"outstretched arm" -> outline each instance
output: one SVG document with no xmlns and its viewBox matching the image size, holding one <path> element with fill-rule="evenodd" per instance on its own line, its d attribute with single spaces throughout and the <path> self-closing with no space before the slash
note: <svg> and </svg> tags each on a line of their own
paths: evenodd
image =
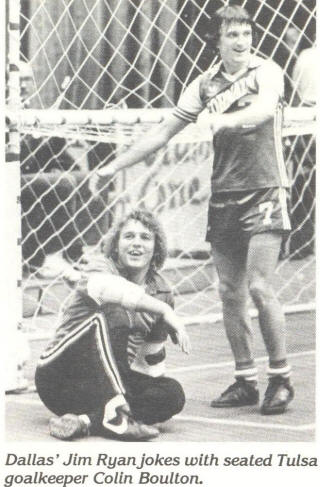
<svg viewBox="0 0 320 487">
<path fill-rule="evenodd" d="M 139 139 L 126 151 L 121 154 L 107 165 L 93 173 L 90 180 L 89 187 L 93 195 L 96 192 L 100 179 L 113 177 L 115 173 L 127 167 L 129 167 L 143 160 L 148 156 L 162 147 L 176 134 L 184 128 L 189 123 L 180 119 L 170 114 L 166 119 Z"/>
<path fill-rule="evenodd" d="M 152 153 L 165 145 L 170 139 L 187 125 L 187 122 L 183 121 L 172 115 L 169 115 L 167 119 L 162 122 L 157 126 L 136 142 L 133 145 L 128 151 L 120 155 L 110 164 L 113 168 L 115 172 L 135 164 L 139 162 Z"/>
</svg>

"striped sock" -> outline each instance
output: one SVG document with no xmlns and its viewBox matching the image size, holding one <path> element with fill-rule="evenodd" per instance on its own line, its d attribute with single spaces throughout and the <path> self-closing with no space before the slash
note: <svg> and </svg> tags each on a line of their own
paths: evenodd
<svg viewBox="0 0 320 487">
<path fill-rule="evenodd" d="M 258 371 L 255 365 L 253 360 L 249 360 L 251 361 L 241 362 L 236 362 L 235 367 L 235 372 L 234 374 L 236 379 L 243 379 L 249 382 L 255 383 L 255 385 L 257 384 L 258 376 Z"/>
<path fill-rule="evenodd" d="M 274 361 L 270 360 L 269 365 L 267 369 L 267 374 L 269 378 L 275 377 L 276 376 L 280 376 L 284 378 L 289 378 L 291 374 L 291 367 L 292 366 L 288 365 L 286 358 L 282 360 Z"/>
</svg>

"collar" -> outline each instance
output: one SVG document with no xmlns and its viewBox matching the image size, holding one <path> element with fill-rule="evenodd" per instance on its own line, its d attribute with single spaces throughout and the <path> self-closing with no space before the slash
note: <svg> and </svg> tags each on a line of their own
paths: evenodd
<svg viewBox="0 0 320 487">
<path fill-rule="evenodd" d="M 252 54 L 251 54 L 247 68 L 247 70 L 249 70 L 254 69 L 258 67 L 262 64 L 264 60 L 262 57 Z M 212 78 L 222 71 L 223 67 L 223 61 L 221 60 L 211 68 L 211 75 L 210 77 Z M 236 72 L 235 75 L 231 75 L 232 78 L 237 77 L 240 72 L 240 70 L 237 74 Z M 241 74 L 246 71 L 241 70 Z"/>
<path fill-rule="evenodd" d="M 170 287 L 166 281 L 163 277 L 163 276 L 158 273 L 155 273 L 153 277 L 147 282 L 146 289 L 147 293 L 151 295 L 155 295 L 159 293 L 171 293 Z"/>
<path fill-rule="evenodd" d="M 150 295 L 156 295 L 159 293 L 171 293 L 170 287 L 162 275 L 156 272 L 153 276 L 149 278 L 144 286 L 146 292 Z M 115 273 L 121 275 L 126 278 L 125 273 L 121 272 L 121 271 L 111 257 L 107 261 L 112 264 Z"/>
</svg>

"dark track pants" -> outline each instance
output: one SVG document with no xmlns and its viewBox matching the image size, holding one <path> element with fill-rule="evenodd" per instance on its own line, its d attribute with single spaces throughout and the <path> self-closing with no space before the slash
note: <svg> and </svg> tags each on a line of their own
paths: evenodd
<svg viewBox="0 0 320 487">
<path fill-rule="evenodd" d="M 182 410 L 185 402 L 184 392 L 180 384 L 174 379 L 166 377 L 153 378 L 146 375 L 129 371 L 121 377 L 111 347 L 111 343 L 107 324 L 102 314 L 96 314 L 67 335 L 56 345 L 42 355 L 36 370 L 35 381 L 40 398 L 47 407 L 57 415 L 68 413 L 93 415 L 96 421 L 101 424 L 106 410 L 105 406 L 110 404 L 111 409 L 125 403 L 125 398 L 130 406 L 135 418 L 149 424 L 165 421 Z"/>
</svg>

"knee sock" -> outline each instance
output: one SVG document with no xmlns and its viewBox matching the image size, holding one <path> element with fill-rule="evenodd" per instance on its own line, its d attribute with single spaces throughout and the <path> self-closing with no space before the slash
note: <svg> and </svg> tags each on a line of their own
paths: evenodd
<svg viewBox="0 0 320 487">
<path fill-rule="evenodd" d="M 286 379 L 290 377 L 291 373 L 291 368 L 288 364 L 286 359 L 282 359 L 284 360 L 279 360 L 275 361 L 271 360 L 269 362 L 269 366 L 267 370 L 267 374 L 269 378 L 275 377 L 276 376 L 280 376 Z"/>
<path fill-rule="evenodd" d="M 253 360 L 247 360 L 249 361 L 241 362 L 236 362 L 235 369 L 235 374 L 234 374 L 236 379 L 243 379 L 249 382 L 254 386 L 258 385 L 257 384 L 258 376 L 258 371 L 255 365 Z"/>
</svg>

